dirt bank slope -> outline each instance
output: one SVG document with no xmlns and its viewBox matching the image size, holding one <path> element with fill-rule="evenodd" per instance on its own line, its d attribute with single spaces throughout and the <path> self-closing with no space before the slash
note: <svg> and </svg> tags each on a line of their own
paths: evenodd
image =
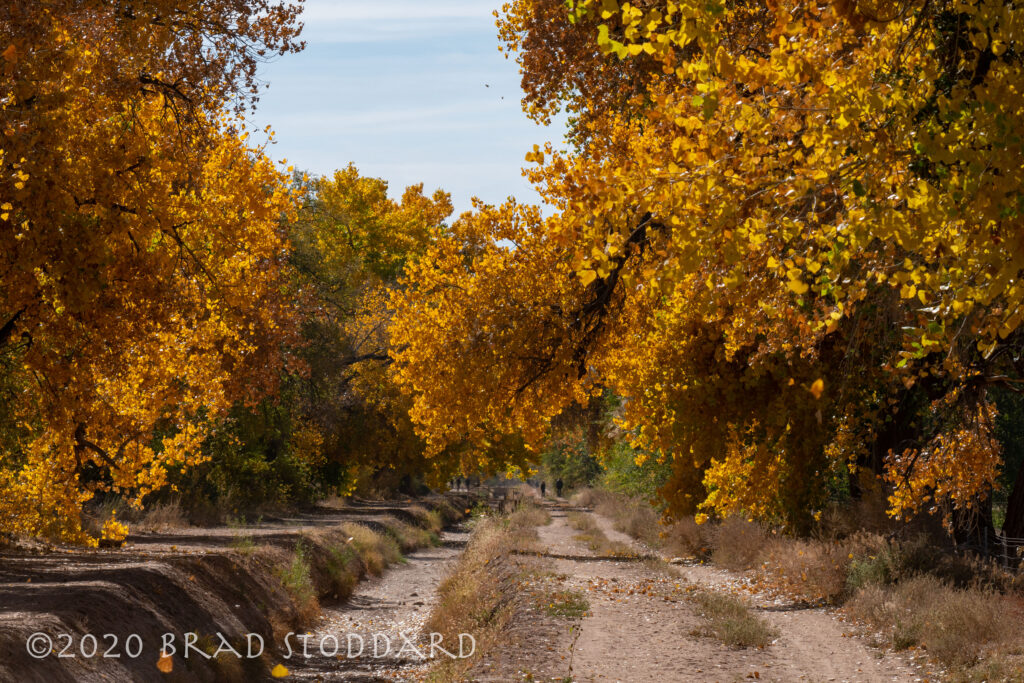
<svg viewBox="0 0 1024 683">
<path fill-rule="evenodd" d="M 56 548 L 33 552 L 0 551 L 0 681 L 196 681 L 265 679 L 277 660 L 284 635 L 315 618 L 317 595 L 333 595 L 352 588 L 349 573 L 365 574 L 366 569 L 345 550 L 352 544 L 351 525 L 367 526 L 395 537 L 396 529 L 424 527 L 421 507 L 444 512 L 448 522 L 468 505 L 466 500 L 434 498 L 407 503 L 350 505 L 340 509 L 326 508 L 245 528 L 182 529 L 164 533 L 130 536 L 124 548 L 109 550 Z M 156 667 L 166 635 L 171 634 L 177 653 L 171 660 L 171 673 L 163 673 Z M 292 576 L 306 564 L 311 595 L 303 595 L 301 577 Z M 247 634 L 252 634 L 253 654 L 259 653 L 259 637 L 265 644 L 263 656 L 248 658 Z M 196 640 L 185 658 L 185 635 Z M 202 655 L 218 649 L 223 653 L 213 659 Z M 237 657 L 225 648 L 232 647 L 243 656 Z"/>
</svg>

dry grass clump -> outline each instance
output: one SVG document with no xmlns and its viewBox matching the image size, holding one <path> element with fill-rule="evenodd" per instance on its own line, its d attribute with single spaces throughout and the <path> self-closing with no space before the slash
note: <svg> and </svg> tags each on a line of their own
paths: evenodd
<svg viewBox="0 0 1024 683">
<path fill-rule="evenodd" d="M 689 598 L 696 604 L 701 615 L 706 621 L 705 627 L 697 633 L 717 638 L 726 645 L 736 647 L 767 647 L 778 635 L 778 631 L 764 619 L 752 613 L 748 607 L 738 598 L 723 593 L 708 591 L 695 591 L 689 594 Z"/>
<path fill-rule="evenodd" d="M 840 540 L 858 533 L 885 534 L 896 530 L 899 524 L 886 513 L 888 505 L 881 495 L 865 495 L 860 500 L 828 503 L 822 511 L 815 533 L 818 538 L 834 540 Z"/>
<path fill-rule="evenodd" d="M 155 532 L 188 527 L 189 522 L 177 499 L 171 501 L 156 503 L 147 507 L 141 515 L 139 520 L 132 525 L 133 529 L 140 531 L 150 531 Z"/>
<path fill-rule="evenodd" d="M 508 516 L 507 521 L 509 528 L 517 530 L 531 529 L 535 527 L 550 524 L 551 520 L 550 514 L 542 507 L 525 499 L 514 512 Z"/>
<path fill-rule="evenodd" d="M 421 527 L 412 525 L 392 517 L 389 517 L 383 520 L 384 532 L 396 542 L 401 553 L 409 552 L 413 550 L 438 544 L 439 540 L 437 533 Z"/>
<path fill-rule="evenodd" d="M 691 557 L 699 559 L 709 559 L 712 553 L 714 538 L 714 526 L 709 524 L 697 524 L 693 517 L 681 519 L 667 526 L 661 535 L 661 546 L 666 553 L 674 557 Z"/>
<path fill-rule="evenodd" d="M 612 495 L 608 491 L 590 488 L 583 488 L 573 493 L 569 500 L 570 504 L 577 507 L 594 508 L 599 501 L 604 497 Z"/>
<path fill-rule="evenodd" d="M 741 571 L 758 565 L 772 538 L 760 524 L 743 518 L 730 517 L 713 528 L 712 535 L 712 559 L 716 564 L 732 570 Z"/>
<path fill-rule="evenodd" d="M 622 532 L 647 544 L 655 547 L 661 544 L 661 534 L 660 515 L 648 504 L 644 501 L 619 495 L 605 496 L 599 501 L 595 509 L 597 513 L 612 519 L 615 529 Z"/>
<path fill-rule="evenodd" d="M 596 523 L 590 515 L 586 513 L 572 511 L 567 513 L 566 520 L 570 527 L 579 531 L 594 531 L 598 530 Z"/>
<path fill-rule="evenodd" d="M 433 501 L 433 511 L 439 515 L 443 526 L 455 523 L 463 519 L 468 513 L 464 513 L 464 508 L 460 506 L 460 501 L 446 498 L 438 498 Z"/>
<path fill-rule="evenodd" d="M 850 560 L 850 552 L 845 544 L 787 538 L 773 538 L 766 545 L 762 553 L 761 567 L 776 586 L 810 601 L 838 602 L 846 595 L 848 588 L 848 572 Z"/>
<path fill-rule="evenodd" d="M 590 507 L 597 513 L 612 520 L 615 529 L 641 541 L 651 547 L 663 547 L 665 535 L 658 512 L 646 501 L 606 490 L 590 489 L 583 489 L 572 496 L 571 503 L 581 507 Z"/>
<path fill-rule="evenodd" d="M 441 512 L 434 510 L 427 510 L 425 507 L 418 505 L 407 508 L 407 512 L 415 518 L 417 526 L 435 534 L 441 533 L 444 523 Z"/>
<path fill-rule="evenodd" d="M 988 590 L 955 588 L 932 576 L 920 575 L 891 586 L 871 585 L 859 590 L 846 604 L 847 614 L 879 631 L 887 643 L 898 650 L 922 645 L 931 656 L 946 666 L 962 669 L 976 664 L 983 655 L 992 655 L 1012 638 L 1018 636 L 1016 629 L 1024 615 L 1011 599 Z"/>
<path fill-rule="evenodd" d="M 367 573 L 378 576 L 389 566 L 400 561 L 402 557 L 401 549 L 393 536 L 376 533 L 367 526 L 353 523 L 346 523 L 341 527 L 351 540 L 349 541 L 359 557 Z"/>
<path fill-rule="evenodd" d="M 141 508 L 132 507 L 120 497 L 111 495 L 88 505 L 84 511 L 83 520 L 86 530 L 95 537 L 101 536 L 103 524 L 113 516 L 119 521 L 127 523 L 132 532 L 156 532 L 188 527 L 190 525 L 188 517 L 177 500 L 153 503 Z"/>
</svg>

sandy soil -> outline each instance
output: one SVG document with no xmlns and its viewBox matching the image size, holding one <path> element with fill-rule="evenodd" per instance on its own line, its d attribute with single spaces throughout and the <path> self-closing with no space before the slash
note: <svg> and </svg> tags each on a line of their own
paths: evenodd
<svg viewBox="0 0 1024 683">
<path fill-rule="evenodd" d="M 748 582 L 733 573 L 704 565 L 673 566 L 684 581 L 702 588 L 733 593 L 744 598 L 780 632 L 779 638 L 764 650 L 741 650 L 729 648 L 712 640 L 688 635 L 700 621 L 691 611 L 682 621 L 688 626 L 677 640 L 678 647 L 670 659 L 676 664 L 653 668 L 652 674 L 658 676 L 667 667 L 671 671 L 670 680 L 723 681 L 750 679 L 772 681 L 844 681 L 874 683 L 889 681 L 921 681 L 921 672 L 902 657 L 873 649 L 853 635 L 853 629 L 823 609 L 811 609 L 779 598 L 750 593 Z M 636 600 L 644 619 L 633 619 L 636 629 L 622 629 L 623 636 L 640 645 L 635 651 L 642 654 L 645 635 L 656 638 L 659 628 L 649 624 L 664 616 L 665 608 L 658 602 L 642 595 Z M 614 529 L 609 519 L 595 515 L 599 527 L 612 540 L 628 543 L 640 549 L 642 545 Z M 613 628 L 614 615 L 608 614 L 609 619 L 588 624 L 585 620 L 581 646 L 587 646 L 588 625 L 591 632 Z M 581 675 L 580 680 L 630 680 L 629 676 L 615 675 L 610 678 L 598 666 L 590 679 Z M 595 610 L 595 619 L 604 614 Z"/>
<path fill-rule="evenodd" d="M 598 558 L 573 537 L 578 533 L 567 525 L 564 504 L 552 509 L 553 524 L 538 529 L 540 540 L 553 562 L 553 570 L 565 586 L 585 592 L 592 609 L 578 624 L 578 640 L 568 642 L 571 656 L 558 658 L 560 670 L 524 671 L 523 660 L 530 660 L 534 653 L 495 653 L 491 658 L 498 666 L 479 680 L 523 680 L 531 673 L 535 680 L 563 680 L 568 676 L 578 682 L 647 681 L 673 682 L 794 681 L 843 681 L 872 683 L 927 680 L 928 676 L 902 657 L 873 649 L 852 634 L 853 629 L 825 610 L 807 608 L 753 592 L 742 576 L 706 566 L 668 566 L 663 563 Z M 781 635 L 766 649 L 737 649 L 698 634 L 703 621 L 686 598 L 687 588 L 696 586 L 706 590 L 726 591 L 740 596 L 776 627 Z M 640 556 L 650 556 L 653 551 L 614 529 L 608 519 L 593 515 L 608 539 L 631 545 Z M 564 638 L 558 647 L 567 647 Z"/>
</svg>

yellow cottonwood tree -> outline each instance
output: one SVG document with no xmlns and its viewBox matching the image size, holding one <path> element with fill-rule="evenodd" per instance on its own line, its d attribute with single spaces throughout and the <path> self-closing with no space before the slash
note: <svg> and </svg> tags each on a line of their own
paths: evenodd
<svg viewBox="0 0 1024 683">
<path fill-rule="evenodd" d="M 498 350 L 462 349 L 471 362 L 423 365 L 406 380 L 420 403 L 416 415 L 424 432 L 447 440 L 462 413 L 480 430 L 539 430 L 530 420 L 549 418 L 592 386 L 607 385 L 626 400 L 621 422 L 638 444 L 672 460 L 675 474 L 663 492 L 676 512 L 742 510 L 803 525 L 826 493 L 825 483 L 853 463 L 887 476 L 894 515 L 937 506 L 960 513 L 974 509 L 989 491 L 999 464 L 986 388 L 1018 386 L 1021 309 L 1022 115 L 1021 7 L 1015 2 L 726 2 L 582 0 L 561 5 L 543 0 L 521 0 L 507 4 L 502 35 L 521 56 L 528 110 L 540 117 L 562 102 L 577 114 L 573 153 L 534 148 L 532 178 L 559 213 L 536 227 L 534 238 L 501 263 L 501 282 L 533 289 L 489 324 L 492 329 L 545 329 L 553 304 L 566 321 L 540 367 L 506 364 L 522 337 L 491 337 Z M 434 274 L 416 273 L 425 298 L 410 317 L 423 331 L 428 310 L 453 321 L 489 309 L 483 286 L 440 288 Z M 509 207 L 479 213 L 484 264 L 513 220 Z M 440 374 L 443 385 L 463 392 L 442 397 L 432 382 Z M 418 357 L 416 334 L 407 332 L 410 363 Z M 458 326 L 447 341 L 461 345 L 470 336 Z M 435 254 L 438 264 L 454 260 L 446 245 Z M 588 321 L 594 333 L 582 339 L 575 332 Z M 544 390 L 534 398 L 527 388 L 545 380 Z M 575 285 L 563 282 L 565 267 L 575 273 Z"/>
<path fill-rule="evenodd" d="M 71 541 L 88 540 L 79 517 L 80 506 L 99 492 L 119 491 L 136 501 L 164 484 L 168 468 L 197 461 L 204 417 L 216 415 L 237 399 L 252 399 L 274 385 L 282 341 L 289 336 L 289 298 L 282 275 L 286 253 L 281 219 L 295 209 L 295 198 L 270 159 L 246 142 L 238 114 L 254 96 L 256 64 L 262 55 L 295 49 L 297 6 L 260 0 L 110 3 L 87 0 L 13 1 L 0 8 L 0 366 L 8 404 L 0 452 L 0 532 L 45 535 Z M 125 532 L 114 519 L 104 529 L 115 538 Z"/>
</svg>

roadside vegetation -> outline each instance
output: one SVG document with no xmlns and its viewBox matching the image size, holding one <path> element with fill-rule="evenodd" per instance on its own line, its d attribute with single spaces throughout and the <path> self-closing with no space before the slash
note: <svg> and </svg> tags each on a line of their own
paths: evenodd
<svg viewBox="0 0 1024 683">
<path fill-rule="evenodd" d="M 766 648 L 779 633 L 767 621 L 751 612 L 750 608 L 737 597 L 718 592 L 702 590 L 687 592 L 688 597 L 695 605 L 706 623 L 703 629 L 698 630 L 695 634 L 713 637 L 732 647 L 751 647 Z"/>
<path fill-rule="evenodd" d="M 545 559 L 534 556 L 538 548 L 536 527 L 550 523 L 550 517 L 545 509 L 525 500 L 516 510 L 506 515 L 487 512 L 475 514 L 470 523 L 473 529 L 469 543 L 454 569 L 439 587 L 439 600 L 428 620 L 426 630 L 443 634 L 446 643 L 456 641 L 459 633 L 472 633 L 476 640 L 477 650 L 473 657 L 463 660 L 440 660 L 430 672 L 430 681 L 461 681 L 487 655 L 503 645 L 507 650 L 509 631 L 513 626 L 533 622 L 539 614 L 559 622 L 577 623 L 590 609 L 583 593 L 558 587 Z M 570 630 L 558 628 L 566 634 Z"/>
<path fill-rule="evenodd" d="M 668 523 L 645 501 L 606 490 L 583 489 L 572 500 L 612 519 L 615 527 L 672 558 L 711 563 L 733 571 L 749 573 L 761 588 L 786 594 L 809 605 L 828 605 L 841 608 L 842 615 L 868 632 L 876 646 L 898 650 L 920 648 L 947 670 L 952 681 L 1024 681 L 1024 636 L 1016 626 L 1024 621 L 1024 577 L 1019 572 L 953 553 L 939 545 L 920 528 L 895 526 L 865 532 L 880 520 L 869 511 L 853 506 L 825 517 L 812 536 L 797 538 L 756 522 L 736 517 L 698 525 L 691 517 Z M 762 646 L 771 640 L 769 626 L 750 616 L 741 602 L 717 593 L 697 593 L 693 596 L 709 623 L 705 631 L 729 644 Z M 866 517 L 859 522 L 849 518 L 859 513 Z"/>
</svg>

